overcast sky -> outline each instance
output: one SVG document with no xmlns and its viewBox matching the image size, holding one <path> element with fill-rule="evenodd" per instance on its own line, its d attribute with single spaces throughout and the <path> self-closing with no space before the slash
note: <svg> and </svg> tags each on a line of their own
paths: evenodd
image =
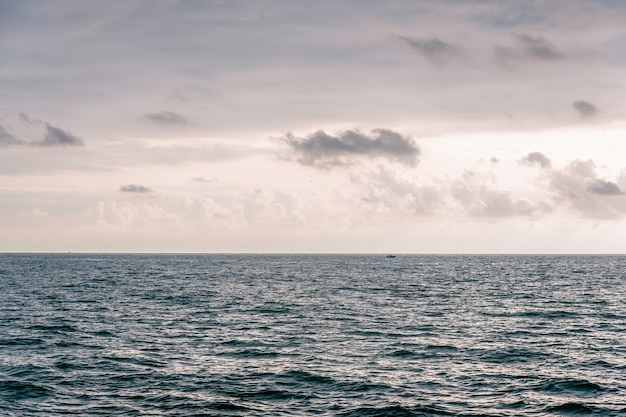
<svg viewBox="0 0 626 417">
<path fill-rule="evenodd" d="M 594 253 L 626 253 L 626 2 L 615 0 L 490 1 L 258 0 L 141 0 L 107 1 L 63 0 L 0 0 L 0 251 L 149 252 Z"/>
</svg>

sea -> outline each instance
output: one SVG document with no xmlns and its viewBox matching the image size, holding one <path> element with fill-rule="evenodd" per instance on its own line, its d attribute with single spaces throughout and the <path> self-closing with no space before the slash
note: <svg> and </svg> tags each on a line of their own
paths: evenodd
<svg viewBox="0 0 626 417">
<path fill-rule="evenodd" d="M 626 415 L 626 256 L 432 255 L 354 255 L 0 254 L 0 417 L 69 416 L 485 416 Z"/>
</svg>

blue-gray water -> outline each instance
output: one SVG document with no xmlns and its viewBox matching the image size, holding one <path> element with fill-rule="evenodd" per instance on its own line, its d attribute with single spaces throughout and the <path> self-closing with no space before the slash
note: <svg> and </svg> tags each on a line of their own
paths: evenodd
<svg viewBox="0 0 626 417">
<path fill-rule="evenodd" d="M 354 416 L 489 415 L 499 416 L 588 414 L 626 415 L 626 256 L 400 256 L 389 260 L 385 256 L 235 255 L 78 255 L 0 254 L 0 416 L 118 415 L 131 416 L 259 416 L 302 415 Z"/>
</svg>

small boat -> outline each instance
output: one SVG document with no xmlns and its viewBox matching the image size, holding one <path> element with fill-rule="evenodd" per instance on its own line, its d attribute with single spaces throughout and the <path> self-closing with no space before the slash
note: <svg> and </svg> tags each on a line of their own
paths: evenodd
<svg viewBox="0 0 626 417">
<path fill-rule="evenodd" d="M 389 254 L 387 255 L 386 256 L 387 259 L 392 259 L 397 257 L 394 255 Z"/>
</svg>

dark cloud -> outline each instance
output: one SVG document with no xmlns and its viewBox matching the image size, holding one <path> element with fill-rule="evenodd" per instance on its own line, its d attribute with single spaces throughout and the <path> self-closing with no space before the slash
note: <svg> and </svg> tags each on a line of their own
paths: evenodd
<svg viewBox="0 0 626 417">
<path fill-rule="evenodd" d="M 616 183 L 599 179 L 594 180 L 588 187 L 588 191 L 594 194 L 603 195 L 620 195 L 624 194 L 620 188 Z"/>
<path fill-rule="evenodd" d="M 131 185 L 125 185 L 120 187 L 120 191 L 122 192 L 135 193 L 149 193 L 153 191 L 149 188 L 141 185 L 129 184 Z"/>
<path fill-rule="evenodd" d="M 522 49 L 525 53 L 526 56 L 540 60 L 554 60 L 563 59 L 564 55 L 550 42 L 541 36 L 535 37 L 525 34 L 513 34 L 514 37 L 522 47 Z"/>
<path fill-rule="evenodd" d="M 187 123 L 187 119 L 183 116 L 179 114 L 169 111 L 163 111 L 158 113 L 150 113 L 143 116 L 145 118 L 149 120 L 160 124 L 167 125 L 183 125 Z"/>
<path fill-rule="evenodd" d="M 594 105 L 589 102 L 582 100 L 574 102 L 573 101 L 572 105 L 576 111 L 580 114 L 581 117 L 591 117 L 595 115 L 598 111 L 598 110 Z"/>
<path fill-rule="evenodd" d="M 400 36 L 398 37 L 404 41 L 428 60 L 432 63 L 437 64 L 444 64 L 456 59 L 463 57 L 463 54 L 461 48 L 453 44 L 441 40 L 437 38 L 423 39 L 416 39 Z"/>
<path fill-rule="evenodd" d="M 530 165 L 534 164 L 538 164 L 542 168 L 550 168 L 552 165 L 550 159 L 543 154 L 539 152 L 532 152 L 522 158 L 522 162 Z"/>
<path fill-rule="evenodd" d="M 352 158 L 361 156 L 370 157 L 383 157 L 410 166 L 416 166 L 420 155 L 420 150 L 411 137 L 405 137 L 395 131 L 384 129 L 375 129 L 368 135 L 356 130 L 350 130 L 342 132 L 335 136 L 330 135 L 320 130 L 304 138 L 298 138 L 289 133 L 279 140 L 289 146 L 294 153 L 300 156 L 298 160 L 301 164 L 322 167 L 349 165 L 354 163 Z"/>
<path fill-rule="evenodd" d="M 83 140 L 67 131 L 40 120 L 32 118 L 24 113 L 20 113 L 17 124 L 30 133 L 26 135 L 28 139 L 23 139 L 8 131 L 4 127 L 0 126 L 0 146 L 7 146 L 12 145 L 50 147 L 84 146 Z M 39 137 L 39 139 L 32 139 Z"/>
<path fill-rule="evenodd" d="M 541 61 L 548 62 L 561 60 L 566 58 L 566 55 L 559 50 L 556 46 L 546 39 L 540 36 L 533 36 L 526 34 L 514 34 L 512 36 L 516 42 L 516 46 L 503 46 L 499 45 L 495 47 L 494 53 L 497 61 L 506 66 L 516 62 L 529 61 Z"/>
<path fill-rule="evenodd" d="M 75 136 L 68 132 L 59 128 L 46 124 L 46 131 L 43 140 L 34 144 L 41 146 L 83 146 L 83 141 L 79 137 Z"/>
</svg>

